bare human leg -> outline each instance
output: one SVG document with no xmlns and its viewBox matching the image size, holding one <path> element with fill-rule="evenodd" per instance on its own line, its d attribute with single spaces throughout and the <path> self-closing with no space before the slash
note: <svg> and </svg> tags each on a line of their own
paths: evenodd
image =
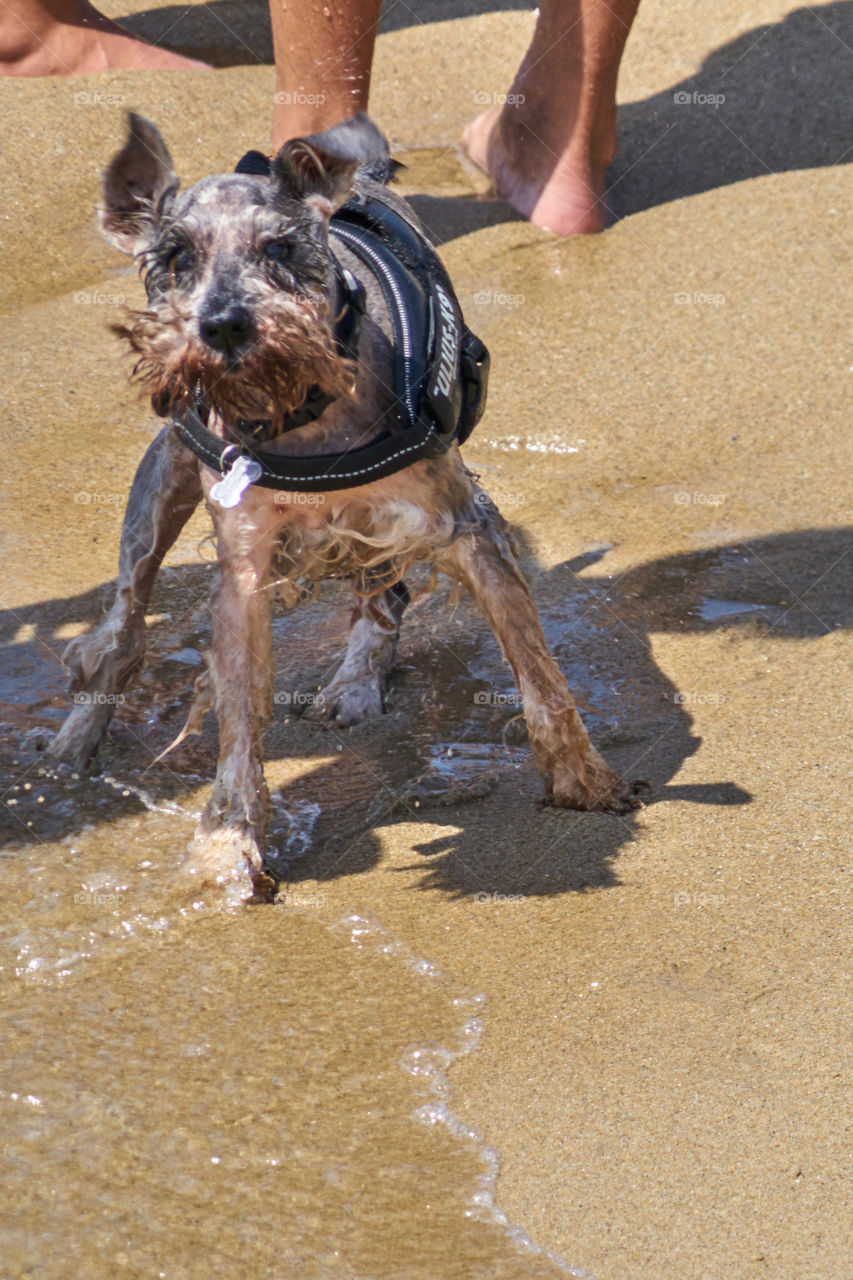
<svg viewBox="0 0 853 1280">
<path fill-rule="evenodd" d="M 206 64 L 149 44 L 133 37 L 98 11 L 86 0 L 0 0 L 0 75 L 39 77 L 46 76 L 75 75 L 121 69 L 138 70 L 178 69 L 189 70 L 209 69 Z"/>
<path fill-rule="evenodd" d="M 275 152 L 289 139 L 325 130 L 367 108 L 372 59 L 382 0 L 270 0 L 277 79 L 273 116 L 272 141 Z"/>
<path fill-rule="evenodd" d="M 475 117 L 465 132 L 465 145 L 472 160 L 492 177 L 496 193 L 536 225 L 564 236 L 602 231 L 606 223 L 605 176 L 617 150 L 616 89 L 619 66 L 639 0 L 542 0 L 533 39 L 504 102 Z"/>
</svg>

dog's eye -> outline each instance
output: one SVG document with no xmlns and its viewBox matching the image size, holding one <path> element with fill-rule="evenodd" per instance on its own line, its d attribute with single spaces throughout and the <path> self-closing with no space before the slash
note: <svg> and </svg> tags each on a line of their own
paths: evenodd
<svg viewBox="0 0 853 1280">
<path fill-rule="evenodd" d="M 279 240 L 270 242 L 265 246 L 263 251 L 265 258 L 276 263 L 287 263 L 292 256 L 293 248 L 291 243 Z"/>
<path fill-rule="evenodd" d="M 169 259 L 168 264 L 170 279 L 173 284 L 178 282 L 182 276 L 186 274 L 191 269 L 194 264 L 194 257 L 190 249 L 186 248 L 181 248 L 172 253 Z"/>
</svg>

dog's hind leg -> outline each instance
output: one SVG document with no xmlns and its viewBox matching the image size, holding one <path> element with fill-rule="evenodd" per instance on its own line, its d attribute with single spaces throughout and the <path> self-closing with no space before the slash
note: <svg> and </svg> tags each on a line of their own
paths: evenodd
<svg viewBox="0 0 853 1280">
<path fill-rule="evenodd" d="M 214 502 L 209 503 L 216 531 L 220 578 L 211 603 L 213 638 L 208 661 L 219 728 L 219 759 L 213 791 L 201 820 L 186 870 L 200 884 L 246 883 L 248 873 L 256 898 L 271 899 L 276 885 L 262 865 L 270 803 L 262 765 L 263 732 L 272 706 L 272 679 L 270 609 L 272 588 L 270 571 L 281 522 L 278 511 L 267 502 L 265 491 L 251 490 L 237 507 L 225 509 Z"/>
<path fill-rule="evenodd" d="M 342 664 L 329 684 L 323 688 L 306 712 L 307 718 L 328 720 L 344 726 L 351 726 L 368 719 L 378 718 L 384 713 L 386 681 L 396 659 L 401 620 L 410 599 L 408 590 L 402 581 L 378 594 L 363 596 L 354 588 L 355 598 L 347 649 Z"/>
<path fill-rule="evenodd" d="M 547 802 L 565 808 L 625 812 L 637 807 L 629 786 L 613 772 L 592 746 L 563 676 L 548 647 L 536 608 L 513 554 L 504 521 L 492 504 L 481 506 L 475 531 L 460 537 L 436 562 L 439 568 L 460 580 L 471 591 L 511 665 L 522 700 L 534 756 L 545 785 Z"/>
<path fill-rule="evenodd" d="M 83 769 L 96 752 L 111 719 L 118 697 L 134 670 L 141 664 L 145 650 L 145 613 L 160 564 L 202 498 L 198 460 L 178 442 L 170 428 L 163 429 L 148 449 L 134 477 L 124 518 L 115 601 L 95 631 L 71 641 L 62 659 L 71 676 L 70 689 L 76 704 L 47 750 L 53 757 Z"/>
</svg>

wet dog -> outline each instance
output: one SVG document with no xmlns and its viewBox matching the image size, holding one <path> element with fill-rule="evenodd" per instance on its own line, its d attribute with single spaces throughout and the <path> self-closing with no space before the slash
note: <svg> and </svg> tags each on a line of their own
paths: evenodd
<svg viewBox="0 0 853 1280">
<path fill-rule="evenodd" d="M 550 804 L 576 809 L 624 811 L 637 806 L 629 790 L 592 747 L 561 672 L 548 649 L 534 603 L 518 568 L 506 524 L 462 461 L 457 442 L 430 452 L 413 449 L 410 466 L 346 471 L 326 491 L 315 477 L 310 503 L 258 479 L 252 449 L 309 469 L 316 456 L 353 457 L 366 445 L 400 435 L 399 334 L 380 275 L 331 220 L 336 211 L 364 204 L 386 211 L 433 278 L 443 308 L 457 307 L 446 277 L 411 208 L 384 185 L 392 169 L 385 141 L 365 117 L 313 138 L 290 141 L 265 170 L 210 177 L 182 193 L 165 143 L 152 123 L 131 115 L 129 138 L 105 173 L 102 227 L 110 241 L 142 260 L 148 309 L 130 314 L 119 329 L 137 357 L 136 375 L 146 383 L 160 412 L 173 418 L 147 451 L 134 480 L 124 521 L 115 603 L 95 631 L 72 642 L 65 657 L 77 703 L 51 746 L 52 755 L 81 767 L 95 755 L 119 693 L 144 657 L 144 613 L 162 559 L 203 497 L 213 520 L 220 572 L 212 603 L 213 639 L 193 714 L 214 706 L 221 741 L 215 784 L 187 865 L 202 881 L 250 880 L 255 896 L 272 897 L 276 885 L 263 862 L 269 802 L 262 766 L 262 736 L 271 708 L 270 585 L 274 572 L 294 581 L 346 578 L 356 600 L 346 655 L 323 698 L 324 714 L 347 726 L 380 713 L 408 596 L 403 577 L 415 562 L 426 561 L 470 590 L 503 649 L 521 694 L 533 752 Z M 191 419 L 215 450 L 193 450 L 178 426 Z M 341 319 L 354 307 L 359 313 L 342 337 Z"/>
</svg>

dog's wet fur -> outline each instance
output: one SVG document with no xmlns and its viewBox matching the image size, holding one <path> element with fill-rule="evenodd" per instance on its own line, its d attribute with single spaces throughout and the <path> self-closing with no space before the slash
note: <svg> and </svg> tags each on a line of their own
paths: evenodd
<svg viewBox="0 0 853 1280">
<path fill-rule="evenodd" d="M 270 802 L 262 768 L 262 736 L 271 710 L 270 585 L 274 570 L 294 581 L 344 576 L 356 598 L 345 659 L 322 699 L 323 714 L 346 726 L 382 714 L 385 682 L 395 658 L 400 626 L 408 599 L 403 577 L 415 562 L 427 561 L 473 594 L 513 670 L 548 803 L 573 809 L 623 812 L 638 806 L 630 787 L 611 770 L 591 744 L 561 672 L 548 649 L 533 600 L 518 568 L 507 525 L 462 461 L 458 448 L 357 488 L 313 495 L 311 505 L 281 500 L 287 495 L 251 485 L 237 506 L 225 509 L 210 494 L 220 475 L 200 462 L 167 426 L 147 451 L 134 480 L 124 521 L 115 604 L 95 631 L 72 642 L 65 655 L 73 691 L 95 694 L 76 705 L 49 749 L 56 758 L 84 768 L 97 752 L 118 694 L 144 658 L 146 608 L 160 563 L 203 497 L 213 520 L 220 571 L 212 602 L 213 636 L 206 675 L 199 680 L 195 713 L 212 704 L 218 717 L 220 749 L 215 785 L 186 864 L 196 883 L 244 881 L 256 898 L 273 898 L 276 885 L 263 860 Z M 269 177 L 238 174 L 209 177 L 182 193 L 164 142 L 154 125 L 132 114 L 128 139 L 105 173 L 102 229 L 110 240 L 142 263 L 149 308 L 129 315 L 118 328 L 137 357 L 135 369 L 161 411 L 178 410 L 202 389 L 212 431 L 226 441 L 236 438 L 238 418 L 279 423 L 316 383 L 337 397 L 315 422 L 264 444 L 265 451 L 298 454 L 340 452 L 369 443 L 394 415 L 393 330 L 380 287 L 360 260 L 336 243 L 335 255 L 362 283 L 367 294 L 356 365 L 340 357 L 332 332 L 341 304 L 328 236 L 333 210 L 359 193 L 390 205 L 422 238 L 424 234 L 411 208 L 376 179 L 390 174 L 387 143 L 364 115 L 323 135 L 288 142 L 276 157 Z"/>
</svg>

